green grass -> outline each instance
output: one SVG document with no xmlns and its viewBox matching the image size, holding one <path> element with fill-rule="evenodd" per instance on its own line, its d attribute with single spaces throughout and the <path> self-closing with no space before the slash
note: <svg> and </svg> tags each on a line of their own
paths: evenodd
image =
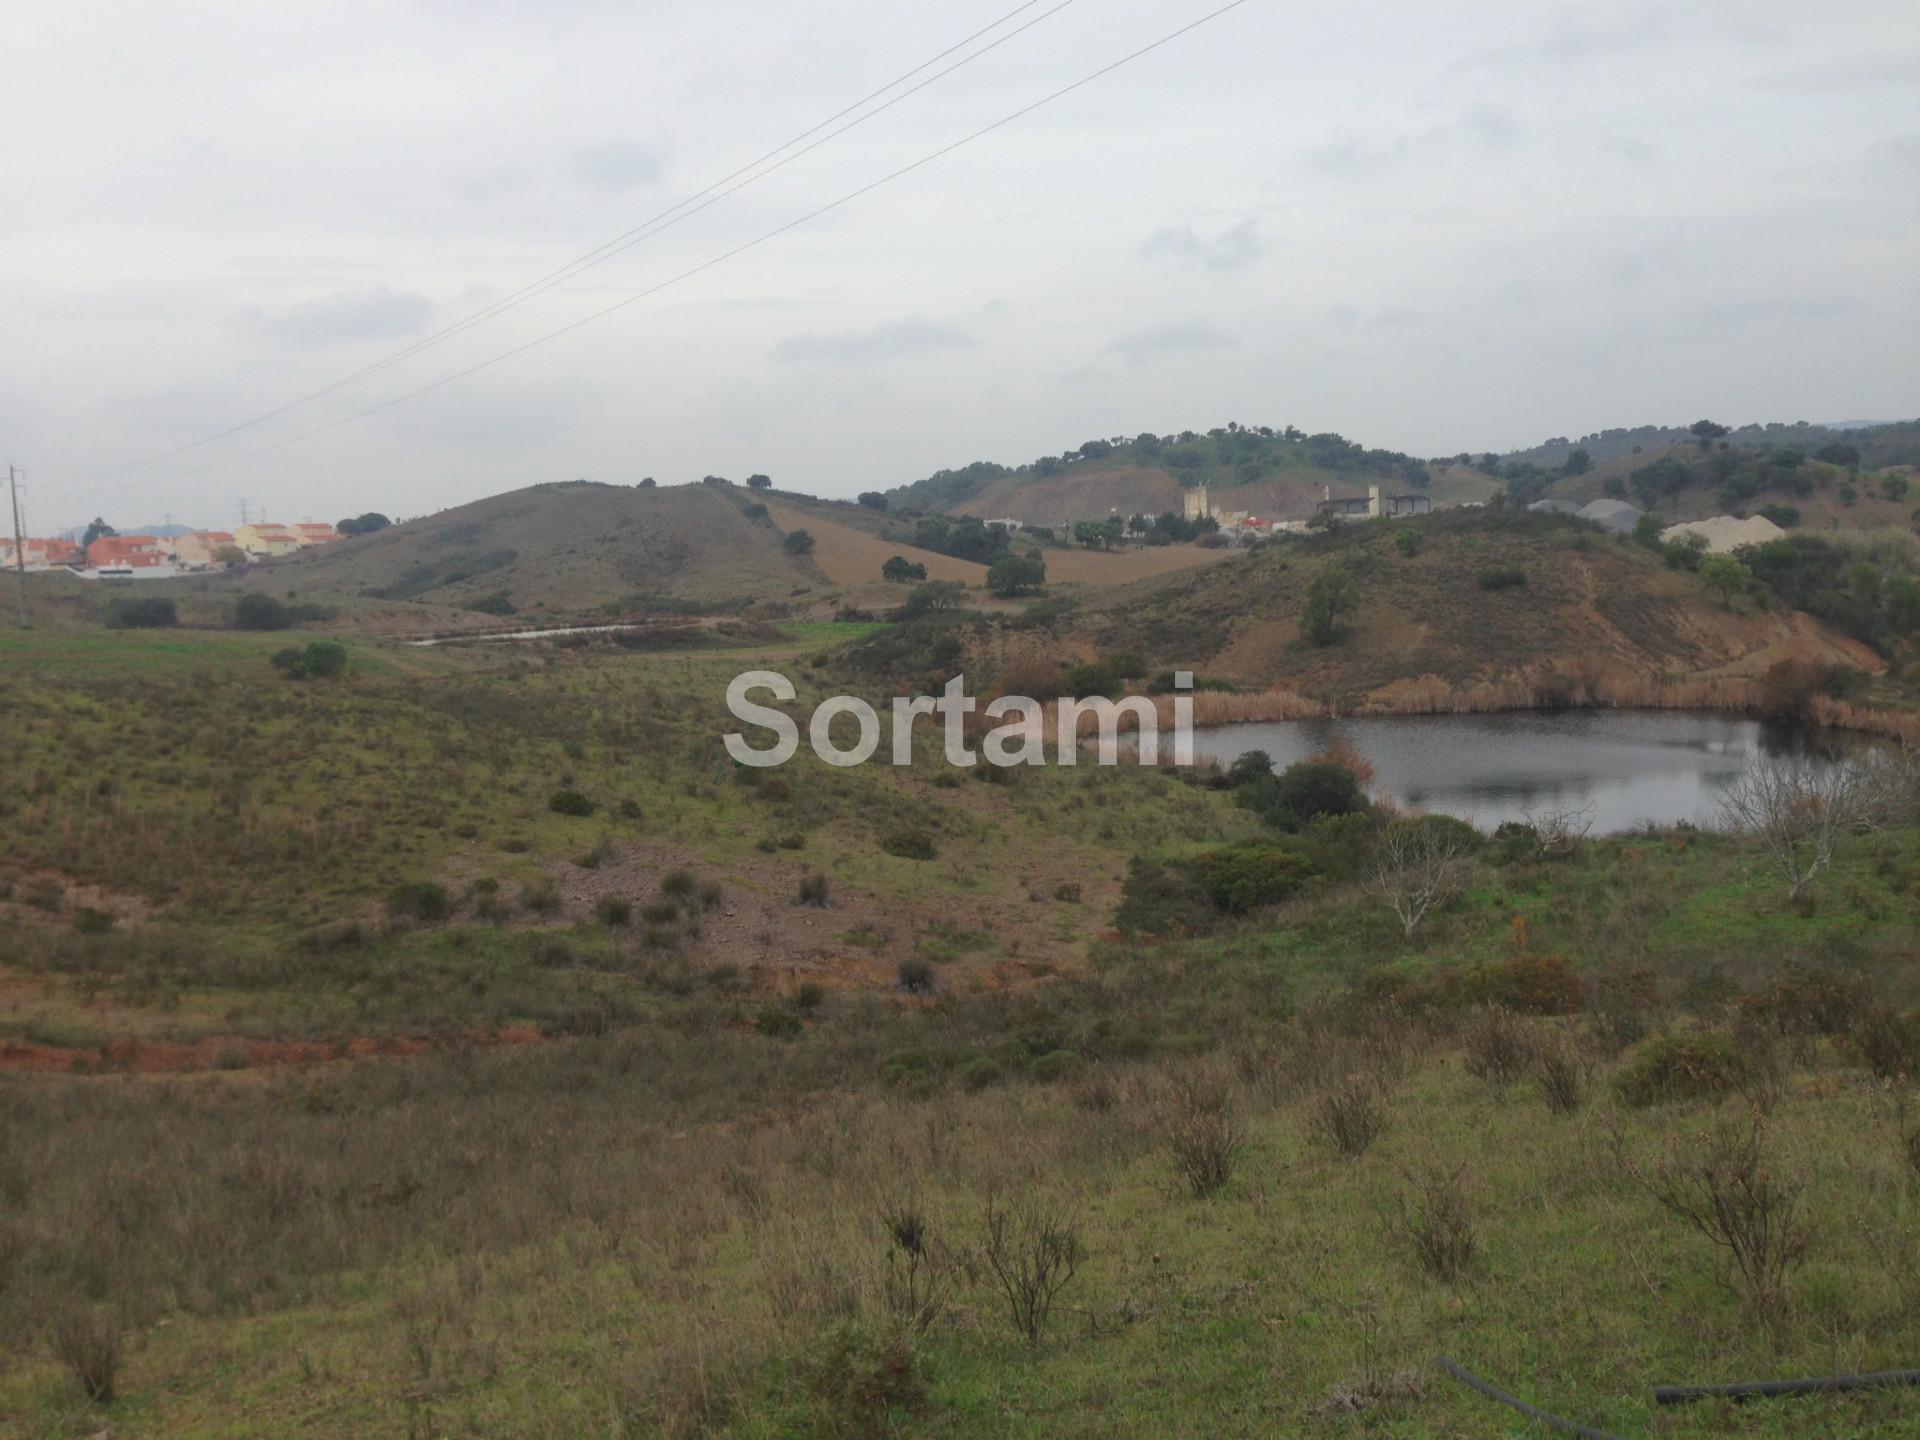
<svg viewBox="0 0 1920 1440">
<path fill-rule="evenodd" d="M 1784 1067 L 1767 1144 L 1821 1223 L 1782 1320 L 1762 1325 L 1721 1285 L 1716 1251 L 1660 1209 L 1637 1176 L 1748 1102 L 1616 1111 L 1607 1084 L 1632 1033 L 1736 1023 L 1724 1000 L 1797 968 L 1854 976 L 1892 1003 L 1914 1002 L 1920 832 L 1853 837 L 1801 908 L 1745 846 L 1690 832 L 1592 842 L 1564 862 L 1482 860 L 1469 889 L 1407 940 L 1377 897 L 1333 881 L 1204 936 L 1155 943 L 1108 932 L 1129 856 L 1179 856 L 1260 833 L 1227 796 L 1158 771 L 1082 768 L 949 783 L 938 761 L 837 772 L 808 758 L 749 782 L 722 751 L 724 682 L 752 656 L 547 649 L 479 656 L 363 648 L 405 672 L 359 668 L 340 685 L 292 685 L 265 672 L 276 637 L 73 633 L 12 643 L 47 662 L 0 698 L 20 766 L 0 800 L 10 878 L 40 864 L 161 906 L 156 918 L 89 935 L 37 913 L 0 921 L 8 998 L 0 1038 L 85 1049 L 106 1039 L 423 1037 L 421 1057 L 174 1078 L 10 1076 L 0 1140 L 0 1435 L 420 1434 L 1017 1437 L 1529 1434 L 1432 1368 L 1439 1350 L 1549 1409 L 1629 1435 L 1910 1434 L 1916 1397 L 1905 1391 L 1655 1413 L 1651 1384 L 1898 1367 L 1920 1346 L 1920 1188 L 1901 1152 L 1913 1097 L 1861 1068 L 1845 1038 L 1740 1038 Z M 1555 1117 L 1529 1079 L 1501 1091 L 1469 1074 L 1462 1017 L 1443 1006 L 1410 1017 L 1377 997 L 1382 976 L 1422 981 L 1514 954 L 1564 955 L 1588 987 L 1586 1011 L 1524 1026 L 1577 1038 L 1594 1071 L 1585 1108 Z M 1017 1339 L 979 1256 L 992 1196 L 1024 1198 L 1075 1221 L 1087 1256 L 1038 1346 Z M 649 948 L 637 932 L 596 923 L 589 895 L 546 917 L 518 905 L 524 885 L 618 878 L 637 910 L 675 867 L 724 887 L 699 943 Z M 1463 1166 L 1480 1258 L 1459 1283 L 1426 1277 L 1400 1225 L 1410 1171 Z M 1226 1186 L 1200 1201 L 1178 1180 L 1166 1146 L 1183 1076 L 1211 1073 L 1246 1132 Z M 952 1276 L 940 1319 L 904 1336 L 889 1300 L 885 1205 L 919 1205 Z M 1337 1160 L 1307 1126 L 1322 1087 L 1353 1071 L 1387 1087 L 1388 1128 L 1360 1158 Z M 120 1400 L 95 1407 L 51 1354 L 47 1324 L 76 1309 L 121 1327 Z M 381 902 L 403 880 L 443 883 L 456 907 L 446 924 L 388 926 Z M 757 1026 L 815 975 L 813 945 L 881 976 L 821 987 L 800 1025 Z M 892 962 L 918 951 L 941 962 L 932 997 L 897 991 Z M 805 870 L 830 876 L 835 908 L 801 913 L 791 884 Z M 798 665 L 803 706 L 842 687 L 835 674 Z M 935 861 L 886 854 L 898 830 L 932 836 Z M 591 817 L 554 815 L 548 797 L 569 786 L 595 801 Z M 532 1025 L 542 1042 L 495 1049 L 485 1032 Z M 513 913 L 489 920 L 474 899 L 484 878 Z"/>
</svg>

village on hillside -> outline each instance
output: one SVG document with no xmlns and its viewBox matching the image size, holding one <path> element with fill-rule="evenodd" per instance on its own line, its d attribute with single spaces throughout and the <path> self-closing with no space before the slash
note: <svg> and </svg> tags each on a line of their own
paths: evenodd
<svg viewBox="0 0 1920 1440">
<path fill-rule="evenodd" d="M 197 572 L 228 568 L 287 555 L 344 538 L 336 527 L 312 521 L 288 524 L 261 521 L 241 525 L 233 531 L 194 531 L 175 535 L 101 534 L 86 542 L 63 538 L 0 538 L 0 567 L 30 573 L 64 572 L 85 580 L 164 579 Z"/>
</svg>

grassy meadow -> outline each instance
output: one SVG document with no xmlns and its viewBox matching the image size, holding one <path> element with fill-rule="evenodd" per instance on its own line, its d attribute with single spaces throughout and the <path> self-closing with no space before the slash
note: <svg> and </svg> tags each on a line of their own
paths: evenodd
<svg viewBox="0 0 1920 1440">
<path fill-rule="evenodd" d="M 1656 1410 L 1651 1385 L 1900 1368 L 1920 1355 L 1920 1125 L 1905 1077 L 1919 1057 L 1920 831 L 1910 821 L 1852 837 L 1799 904 L 1749 845 L 1685 828 L 1590 841 L 1553 856 L 1514 836 L 1480 845 L 1460 891 L 1407 936 L 1360 871 L 1363 823 L 1280 838 L 1203 775 L 1080 767 L 956 779 L 924 740 L 915 767 L 736 769 L 721 748 L 726 680 L 775 658 L 810 702 L 844 688 L 834 647 L 867 631 L 811 624 L 762 649 L 629 651 L 613 640 L 426 650 L 354 640 L 343 680 L 287 681 L 268 662 L 286 637 L 74 629 L 0 638 L 0 721 L 13 741 L 0 864 L 0 1436 L 919 1436 L 1522 1435 L 1544 1433 L 1447 1378 L 1439 1352 L 1547 1409 L 1625 1436 L 1910 1435 L 1920 1401 L 1907 1390 Z M 1123 923 L 1150 870 L 1277 842 L 1312 862 L 1287 898 L 1178 925 Z M 1703 1194 L 1739 1199 L 1737 1252 L 1688 1221 Z"/>
</svg>

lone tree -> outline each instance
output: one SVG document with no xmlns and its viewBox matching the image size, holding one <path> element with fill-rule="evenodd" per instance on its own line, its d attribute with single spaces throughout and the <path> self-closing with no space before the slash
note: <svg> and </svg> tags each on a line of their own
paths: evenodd
<svg viewBox="0 0 1920 1440">
<path fill-rule="evenodd" d="M 746 483 L 751 488 L 757 490 L 769 490 L 772 486 L 772 479 L 764 473 L 757 473 L 749 476 Z"/>
<path fill-rule="evenodd" d="M 1707 554 L 1699 560 L 1699 573 L 1708 586 L 1720 595 L 1726 608 L 1730 609 L 1733 596 L 1745 592 L 1751 579 L 1751 573 L 1747 566 L 1729 554 Z"/>
<path fill-rule="evenodd" d="M 1851 762 L 1819 768 L 1801 761 L 1756 760 L 1720 795 L 1720 814 L 1729 829 L 1757 840 L 1769 863 L 1787 884 L 1788 900 L 1798 902 L 1829 863 L 1842 836 L 1872 820 L 1872 799 L 1861 768 Z"/>
<path fill-rule="evenodd" d="M 1722 424 L 1706 419 L 1693 422 L 1688 431 L 1693 435 L 1703 450 L 1709 447 L 1713 442 L 1726 436 L 1729 432 L 1729 428 Z"/>
<path fill-rule="evenodd" d="M 859 506 L 885 513 L 889 508 L 889 502 L 887 496 L 881 492 L 869 491 L 860 493 L 857 498 Z"/>
<path fill-rule="evenodd" d="M 1464 890 L 1472 874 L 1472 857 L 1479 838 L 1470 826 L 1449 817 L 1430 816 L 1396 822 L 1381 833 L 1368 876 L 1368 887 L 1386 901 L 1403 926 L 1403 937 L 1410 940 L 1421 922 L 1433 910 L 1450 902 Z"/>
<path fill-rule="evenodd" d="M 786 534 L 782 542 L 783 548 L 790 555 L 803 556 L 811 553 L 815 547 L 815 538 L 805 529 L 797 529 Z"/>
<path fill-rule="evenodd" d="M 389 527 L 392 523 L 389 517 L 379 512 L 367 512 L 356 517 L 345 518 L 337 522 L 335 529 L 338 534 L 344 537 L 373 533 Z"/>
<path fill-rule="evenodd" d="M 907 583 L 927 580 L 927 571 L 925 565 L 919 562 L 910 562 L 902 555 L 893 555 L 882 565 L 882 578 L 887 581 L 897 583 Z"/>
<path fill-rule="evenodd" d="M 1044 560 L 1036 554 L 1008 554 L 993 563 L 988 571 L 986 584 L 991 592 L 1004 599 L 1040 589 L 1046 582 L 1046 569 Z"/>
<path fill-rule="evenodd" d="M 1585 475 L 1592 467 L 1592 458 L 1590 452 L 1582 447 L 1576 447 L 1570 451 L 1562 466 L 1563 473 L 1570 477 Z"/>
<path fill-rule="evenodd" d="M 1299 620 L 1302 635 L 1311 644 L 1318 647 L 1330 645 L 1337 636 L 1341 617 L 1351 613 L 1357 602 L 1357 590 L 1351 575 L 1341 569 L 1329 569 L 1316 576 L 1309 586 L 1306 603 Z"/>
<path fill-rule="evenodd" d="M 83 533 L 80 543 L 82 550 L 89 548 L 96 539 L 114 537 L 119 533 L 102 518 L 97 517 L 88 524 Z"/>
</svg>

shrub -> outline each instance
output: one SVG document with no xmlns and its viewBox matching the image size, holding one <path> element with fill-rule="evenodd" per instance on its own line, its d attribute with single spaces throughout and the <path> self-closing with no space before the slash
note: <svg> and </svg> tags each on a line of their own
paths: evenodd
<svg viewBox="0 0 1920 1440">
<path fill-rule="evenodd" d="M 921 830 L 895 830 L 882 838 L 881 847 L 886 853 L 902 858 L 925 861 L 937 858 L 937 848 L 931 836 Z"/>
<path fill-rule="evenodd" d="M 1716 1028 L 1666 1034 L 1644 1041 L 1626 1054 L 1612 1085 L 1624 1104 L 1637 1108 L 1678 1100 L 1720 1097 L 1738 1088 L 1747 1075 L 1750 1062 L 1730 1034 Z"/>
<path fill-rule="evenodd" d="M 899 962 L 897 969 L 898 982 L 903 990 L 913 994 L 931 993 L 935 984 L 934 968 L 929 961 L 910 957 Z"/>
<path fill-rule="evenodd" d="M 1516 567 L 1505 567 L 1481 571 L 1476 578 L 1477 587 L 1483 591 L 1494 592 L 1506 589 L 1524 587 L 1528 581 L 1524 570 Z"/>
<path fill-rule="evenodd" d="M 1258 777 L 1236 788 L 1235 801 L 1278 829 L 1294 831 L 1321 815 L 1341 815 L 1365 811 L 1369 804 L 1357 778 L 1348 767 L 1329 761 L 1299 761 L 1280 774 Z"/>
<path fill-rule="evenodd" d="M 90 935 L 106 934 L 115 927 L 115 919 L 111 913 L 90 907 L 82 907 L 74 913 L 71 922 L 73 929 L 78 933 Z"/>
<path fill-rule="evenodd" d="M 1754 1116 L 1744 1126 L 1718 1125 L 1699 1154 L 1682 1153 L 1680 1141 L 1644 1182 L 1657 1203 L 1726 1253 L 1752 1312 L 1763 1318 L 1776 1318 L 1784 1304 L 1788 1277 L 1803 1262 L 1813 1236 L 1813 1222 L 1802 1200 L 1803 1182 L 1777 1173 L 1766 1162 L 1764 1121 Z"/>
<path fill-rule="evenodd" d="M 251 592 L 241 596 L 235 604 L 232 623 L 236 629 L 255 631 L 274 631 L 287 629 L 294 622 L 287 606 L 271 596 L 258 592 Z"/>
<path fill-rule="evenodd" d="M 1077 882 L 1066 882 L 1056 886 L 1053 892 L 1053 897 L 1057 902 L 1079 904 L 1082 897 L 1082 886 Z"/>
<path fill-rule="evenodd" d="M 794 992 L 793 1001 L 795 1008 L 803 1014 L 811 1013 L 819 1009 L 825 1002 L 827 995 L 826 987 L 817 981 L 807 981 L 801 983 Z"/>
<path fill-rule="evenodd" d="M 594 802 L 582 792 L 573 788 L 565 788 L 554 791 L 548 800 L 549 808 L 553 813 L 576 817 L 590 816 L 595 810 Z"/>
<path fill-rule="evenodd" d="M 1407 1175 L 1410 1190 L 1400 1198 L 1400 1227 L 1413 1246 L 1423 1270 L 1432 1277 L 1448 1282 L 1458 1281 L 1470 1270 L 1476 1253 L 1476 1229 L 1464 1184 L 1465 1166 L 1449 1171 L 1436 1165 Z"/>
<path fill-rule="evenodd" d="M 172 628 L 178 621 L 176 601 L 168 598 L 152 597 L 117 597 L 109 602 L 106 613 L 106 623 L 109 628 L 122 629 Z"/>
<path fill-rule="evenodd" d="M 1783 1035 L 1838 1035 L 1851 1031 L 1870 1009 L 1870 987 L 1865 976 L 1857 972 L 1827 972 L 1794 964 L 1774 983 L 1739 1000 L 1741 1009 Z"/>
<path fill-rule="evenodd" d="M 1290 899 L 1313 875 L 1313 865 L 1304 855 L 1267 843 L 1255 842 L 1208 851 L 1192 862 L 1190 872 L 1215 907 L 1230 914 L 1240 914 Z"/>
<path fill-rule="evenodd" d="M 718 881 L 709 880 L 701 882 L 695 895 L 702 912 L 710 912 L 720 908 L 724 901 L 724 890 Z"/>
<path fill-rule="evenodd" d="M 1463 1033 L 1468 1073 L 1502 1088 L 1523 1077 L 1530 1069 L 1534 1056 L 1530 1038 L 1509 1012 L 1497 1006 L 1485 1006 L 1470 1016 Z"/>
<path fill-rule="evenodd" d="M 660 887 L 663 894 L 680 899 L 695 895 L 698 890 L 699 882 L 694 873 L 684 868 L 678 868 L 667 873 L 662 879 Z"/>
<path fill-rule="evenodd" d="M 1345 1158 L 1355 1158 L 1365 1153 L 1385 1127 L 1387 1118 L 1378 1083 L 1366 1077 L 1356 1077 L 1337 1084 L 1323 1091 L 1311 1102 L 1307 1114 L 1308 1131 L 1329 1142 L 1337 1154 Z"/>
<path fill-rule="evenodd" d="M 1560 1116 L 1576 1113 L 1585 1102 L 1588 1069 L 1574 1044 L 1563 1035 L 1540 1042 L 1535 1046 L 1532 1059 L 1532 1075 L 1550 1112 Z"/>
<path fill-rule="evenodd" d="M 786 534 L 782 542 L 783 549 L 790 555 L 801 556 L 811 553 L 815 547 L 815 539 L 805 529 L 797 529 Z"/>
<path fill-rule="evenodd" d="M 983 1225 L 982 1259 L 1005 1300 L 1015 1329 L 1031 1344 L 1039 1343 L 1055 1300 L 1074 1277 L 1084 1257 L 1077 1220 L 1069 1213 L 1051 1211 L 1039 1197 L 1012 1203 L 989 1199 Z"/>
<path fill-rule="evenodd" d="M 543 877 L 523 884 L 519 894 L 522 906 L 537 915 L 545 917 L 556 913 L 562 908 L 562 901 L 556 883 L 550 878 Z"/>
<path fill-rule="evenodd" d="M 824 874 L 812 873 L 803 876 L 799 882 L 796 901 L 799 905 L 817 908 L 827 908 L 829 904 L 829 880 Z"/>
<path fill-rule="evenodd" d="M 1197 1198 L 1205 1198 L 1219 1191 L 1229 1180 L 1244 1143 L 1244 1133 L 1225 1083 L 1218 1075 L 1194 1073 L 1175 1081 L 1161 1121 L 1164 1141 L 1175 1168 Z"/>
<path fill-rule="evenodd" d="M 1900 1011 L 1889 1005 L 1876 1005 L 1861 1017 L 1847 1037 L 1847 1049 L 1880 1078 L 1895 1079 L 1920 1074 L 1920 1011 Z"/>
<path fill-rule="evenodd" d="M 630 923 L 632 916 L 632 905 L 626 898 L 617 896 L 605 896 L 597 902 L 595 908 L 596 916 L 603 924 L 614 927 L 625 927 Z"/>
<path fill-rule="evenodd" d="M 413 919 L 427 924 L 444 920 L 452 910 L 447 890 L 437 883 L 423 881 L 402 882 L 390 889 L 386 902 L 387 913 L 395 919 Z"/>
<path fill-rule="evenodd" d="M 996 1061 L 986 1056 L 979 1056 L 966 1064 L 959 1072 L 959 1078 L 963 1087 L 970 1092 L 977 1092 L 1000 1082 L 1003 1077 L 1002 1069 Z"/>
<path fill-rule="evenodd" d="M 1421 536 L 1418 530 L 1409 527 L 1403 527 L 1395 530 L 1394 541 L 1396 548 L 1402 557 L 1411 558 L 1416 555 L 1421 547 Z"/>
<path fill-rule="evenodd" d="M 1215 913 L 1206 892 L 1182 871 L 1139 857 L 1132 858 L 1113 923 L 1122 933 L 1161 936 L 1205 933 L 1214 923 Z"/>
<path fill-rule="evenodd" d="M 118 1328 L 108 1319 L 74 1311 L 62 1316 L 55 1324 L 49 1337 L 54 1357 L 72 1373 L 89 1399 L 99 1405 L 111 1404 L 115 1397 L 121 1342 Z"/>
<path fill-rule="evenodd" d="M 1031 1076 L 1040 1083 L 1057 1083 L 1073 1079 L 1080 1075 L 1085 1069 L 1085 1061 L 1077 1052 L 1061 1049 L 1043 1054 L 1034 1061 L 1031 1068 Z"/>
<path fill-rule="evenodd" d="M 756 1017 L 754 1024 L 756 1031 L 764 1036 L 780 1039 L 790 1039 L 802 1033 L 804 1026 L 799 1016 L 791 1010 L 770 1003 L 762 1008 Z"/>
<path fill-rule="evenodd" d="M 348 653 L 345 646 L 335 641 L 314 641 L 303 649 L 290 647 L 279 650 L 269 658 L 274 668 L 293 679 L 320 679 L 335 678 L 347 671 Z"/>
<path fill-rule="evenodd" d="M 1448 998 L 1457 1004 L 1497 1006 L 1515 1014 L 1540 1015 L 1571 1015 L 1581 1010 L 1586 988 L 1563 956 L 1527 952 L 1514 955 L 1459 972 L 1448 980 Z"/>
<path fill-rule="evenodd" d="M 651 925 L 670 925 L 680 918 L 680 907 L 676 901 L 662 898 L 648 903 L 641 907 L 640 914 L 643 921 Z"/>
</svg>

